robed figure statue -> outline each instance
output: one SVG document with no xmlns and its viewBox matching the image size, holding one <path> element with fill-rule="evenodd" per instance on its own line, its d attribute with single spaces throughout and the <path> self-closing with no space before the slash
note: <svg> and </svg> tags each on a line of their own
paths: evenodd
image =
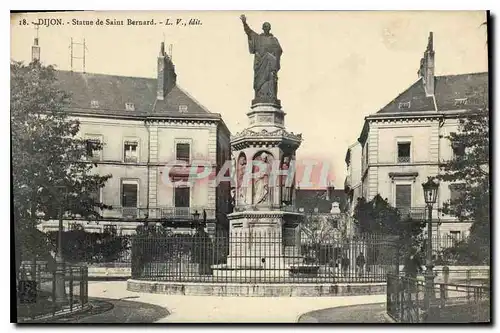
<svg viewBox="0 0 500 333">
<path fill-rule="evenodd" d="M 261 103 L 270 103 L 279 104 L 277 97 L 277 73 L 280 68 L 280 59 L 283 52 L 281 47 L 277 38 L 270 33 L 271 27 L 270 23 L 266 22 L 262 25 L 263 33 L 259 34 L 253 31 L 247 24 L 245 15 L 241 15 L 244 29 L 248 37 L 249 50 L 251 54 L 254 54 L 254 84 L 255 98 L 252 104 Z"/>
</svg>

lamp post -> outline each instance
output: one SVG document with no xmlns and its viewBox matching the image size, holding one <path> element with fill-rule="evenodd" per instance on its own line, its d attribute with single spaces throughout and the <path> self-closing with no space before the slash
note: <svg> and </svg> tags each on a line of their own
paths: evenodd
<svg viewBox="0 0 500 333">
<path fill-rule="evenodd" d="M 58 228 L 58 232 L 57 251 L 55 261 L 56 261 L 55 280 L 55 298 L 56 302 L 63 302 L 66 300 L 65 277 L 65 265 L 62 250 L 63 217 L 65 202 L 67 198 L 67 188 L 64 186 L 55 186 L 60 191 L 59 196 L 61 201 L 59 205 Z"/>
<path fill-rule="evenodd" d="M 193 215 L 193 222 L 194 226 L 196 229 L 196 230 L 200 229 L 199 220 L 200 214 L 196 209 L 195 212 L 191 215 Z"/>
<path fill-rule="evenodd" d="M 428 181 L 422 184 L 426 206 L 428 211 L 428 224 L 427 222 L 428 236 L 427 243 L 425 284 L 426 289 L 425 298 L 425 308 L 429 314 L 431 304 L 434 294 L 433 290 L 434 286 L 434 280 L 432 250 L 432 208 L 436 201 L 439 184 L 433 177 L 428 177 Z"/>
</svg>

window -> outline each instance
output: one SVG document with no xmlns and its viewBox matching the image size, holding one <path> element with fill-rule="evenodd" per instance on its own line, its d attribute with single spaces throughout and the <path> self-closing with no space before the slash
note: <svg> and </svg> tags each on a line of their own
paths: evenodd
<svg viewBox="0 0 500 333">
<path fill-rule="evenodd" d="M 95 138 L 87 138 L 86 141 L 86 146 L 87 156 L 90 160 L 97 161 L 101 159 L 101 140 L 98 138 L 93 137 Z"/>
<path fill-rule="evenodd" d="M 134 103 L 126 103 L 125 105 L 125 109 L 128 111 L 135 111 L 135 107 Z"/>
<path fill-rule="evenodd" d="M 124 144 L 124 161 L 127 162 L 137 162 L 138 160 L 138 142 L 136 141 L 125 141 Z"/>
<path fill-rule="evenodd" d="M 409 101 L 407 102 L 400 102 L 399 105 L 398 104 L 399 109 L 409 109 L 411 106 L 411 102 Z"/>
<path fill-rule="evenodd" d="M 368 164 L 369 158 L 368 154 L 369 156 L 369 151 L 368 147 L 369 149 L 368 143 L 366 143 L 365 159 L 365 166 L 369 165 Z"/>
<path fill-rule="evenodd" d="M 408 142 L 399 142 L 398 145 L 398 163 L 409 163 L 410 161 L 410 156 L 411 144 Z"/>
<path fill-rule="evenodd" d="M 455 106 L 462 106 L 467 104 L 468 100 L 468 98 L 457 98 L 459 99 L 455 99 Z"/>
<path fill-rule="evenodd" d="M 96 190 L 89 191 L 89 197 L 95 202 L 100 202 L 100 189 L 96 189 Z"/>
<path fill-rule="evenodd" d="M 411 185 L 396 185 L 395 196 L 395 207 L 400 211 L 402 215 L 406 215 L 410 213 L 411 203 Z"/>
<path fill-rule="evenodd" d="M 335 229 L 339 229 L 339 227 L 338 220 L 332 220 L 330 221 L 331 223 L 333 228 Z"/>
<path fill-rule="evenodd" d="M 188 110 L 188 106 L 186 105 L 179 105 L 178 109 L 180 113 L 186 113 Z"/>
<path fill-rule="evenodd" d="M 174 192 L 174 196 L 175 206 L 176 208 L 189 207 L 190 207 L 190 188 L 188 187 L 176 187 Z"/>
<path fill-rule="evenodd" d="M 450 235 L 455 241 L 459 241 L 461 237 L 461 232 L 459 231 L 450 231 Z"/>
<path fill-rule="evenodd" d="M 453 157 L 454 159 L 457 158 L 463 157 L 465 154 L 465 146 L 462 144 L 454 142 L 452 142 L 451 147 L 452 145 Z"/>
<path fill-rule="evenodd" d="M 176 146 L 176 159 L 180 161 L 190 162 L 190 144 L 188 143 L 177 143 Z"/>
<path fill-rule="evenodd" d="M 122 208 L 122 215 L 125 217 L 136 217 L 137 213 L 138 195 L 138 186 L 137 182 L 133 181 L 122 181 L 122 203 L 121 201 Z"/>
<path fill-rule="evenodd" d="M 92 100 L 91 103 L 91 108 L 99 108 L 99 102 L 96 100 Z"/>
<path fill-rule="evenodd" d="M 456 215 L 457 213 L 457 208 L 456 206 L 462 195 L 463 189 L 463 185 L 461 184 L 451 184 L 450 186 L 449 184 L 450 194 L 450 215 Z"/>
<path fill-rule="evenodd" d="M 117 233 L 117 226 L 115 225 L 105 225 L 103 228 L 103 232 L 112 235 L 116 235 Z"/>
</svg>

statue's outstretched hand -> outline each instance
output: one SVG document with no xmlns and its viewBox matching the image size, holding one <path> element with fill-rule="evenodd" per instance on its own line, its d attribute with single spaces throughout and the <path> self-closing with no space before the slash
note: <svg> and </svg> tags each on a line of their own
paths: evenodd
<svg viewBox="0 0 500 333">
<path fill-rule="evenodd" d="M 241 20 L 244 24 L 246 21 L 246 17 L 243 13 L 240 17 Z"/>
</svg>

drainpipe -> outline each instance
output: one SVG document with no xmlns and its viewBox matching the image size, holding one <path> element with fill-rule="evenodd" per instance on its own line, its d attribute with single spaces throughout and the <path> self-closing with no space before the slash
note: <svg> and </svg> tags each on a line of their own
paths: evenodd
<svg viewBox="0 0 500 333">
<path fill-rule="evenodd" d="M 147 123 L 147 119 L 145 119 L 144 122 L 145 127 L 148 133 L 147 150 L 148 155 L 147 160 L 147 189 L 146 194 L 147 192 L 146 205 L 147 212 L 146 215 L 148 219 L 149 217 L 149 204 L 150 184 L 150 129 L 148 124 Z"/>
<path fill-rule="evenodd" d="M 440 119 L 439 118 L 438 129 L 438 176 L 439 174 L 439 166 L 441 159 L 440 151 L 441 141 L 441 128 L 443 127 L 444 123 L 444 118 Z M 441 241 L 440 232 L 440 226 L 439 211 L 437 211 L 438 219 L 436 234 L 437 239 L 436 250 L 438 253 L 440 250 Z M 434 94 L 432 95 L 435 109 L 436 112 L 439 112 L 437 105 L 436 99 Z M 437 208 L 439 209 L 440 207 L 440 203 L 438 200 L 438 204 Z"/>
</svg>

